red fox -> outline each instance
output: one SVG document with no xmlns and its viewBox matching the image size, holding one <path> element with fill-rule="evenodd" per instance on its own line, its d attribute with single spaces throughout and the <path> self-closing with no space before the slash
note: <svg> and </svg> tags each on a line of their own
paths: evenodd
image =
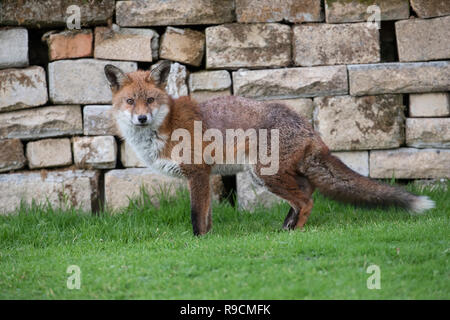
<svg viewBox="0 0 450 320">
<path fill-rule="evenodd" d="M 211 174 L 231 175 L 243 170 L 249 170 L 255 183 L 263 186 L 272 193 L 287 201 L 291 207 L 283 223 L 283 229 L 302 229 L 307 221 L 313 206 L 312 194 L 316 188 L 323 194 L 333 199 L 355 205 L 381 207 L 397 207 L 416 212 L 421 212 L 434 207 L 434 202 L 425 196 L 416 196 L 400 188 L 384 184 L 359 175 L 330 153 L 329 149 L 307 121 L 281 103 L 262 102 L 236 96 L 218 97 L 199 104 L 187 96 L 173 100 L 162 87 L 170 69 L 170 62 L 163 60 L 154 65 L 151 71 L 138 71 L 126 74 L 121 70 L 111 65 L 105 66 L 105 74 L 112 91 L 114 116 L 122 136 L 146 164 L 162 173 L 187 179 L 190 192 L 193 233 L 198 236 L 206 233 L 212 228 L 211 202 L 209 178 Z M 202 139 L 199 145 L 195 140 L 199 128 L 201 137 L 209 130 L 215 130 L 215 138 L 227 136 L 228 130 L 251 130 L 270 131 L 269 138 L 279 138 L 275 145 L 269 145 L 269 154 L 277 153 L 278 169 L 271 174 L 263 174 L 262 170 L 268 166 L 262 159 L 250 159 L 252 136 L 239 143 L 234 143 L 230 152 L 229 146 L 221 147 L 228 141 L 216 141 L 216 148 L 209 157 L 197 157 L 208 149 L 212 139 Z M 186 145 L 198 147 L 184 149 L 182 159 L 172 156 L 178 153 L 178 142 L 173 137 L 176 130 L 188 133 Z M 245 156 L 239 161 L 228 161 L 240 153 Z M 220 162 L 216 159 L 222 150 L 225 155 Z M 263 142 L 257 141 L 257 148 L 262 149 Z"/>
</svg>

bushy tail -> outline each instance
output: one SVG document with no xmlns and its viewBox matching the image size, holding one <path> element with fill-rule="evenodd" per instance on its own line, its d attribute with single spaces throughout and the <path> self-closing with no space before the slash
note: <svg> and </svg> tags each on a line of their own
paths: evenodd
<svg viewBox="0 0 450 320">
<path fill-rule="evenodd" d="M 366 207 L 396 207 L 403 208 L 409 211 L 420 213 L 429 209 L 434 208 L 434 202 L 426 196 L 417 196 L 406 191 L 401 188 L 384 184 L 360 175 L 349 168 L 339 159 L 329 153 L 316 156 L 312 159 L 308 159 L 308 166 L 302 171 L 319 191 L 326 196 L 338 201 Z"/>
</svg>

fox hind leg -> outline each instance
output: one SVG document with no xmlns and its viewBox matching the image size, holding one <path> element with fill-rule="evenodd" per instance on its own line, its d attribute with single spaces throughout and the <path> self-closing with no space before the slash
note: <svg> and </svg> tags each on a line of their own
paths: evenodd
<svg viewBox="0 0 450 320">
<path fill-rule="evenodd" d="M 314 190 L 314 188 L 304 176 L 284 174 L 282 175 L 266 176 L 259 176 L 265 187 L 271 192 L 287 201 L 291 206 L 291 207 L 283 223 L 283 229 L 287 230 L 302 229 L 307 221 L 313 206 L 313 201 L 311 197 Z"/>
<path fill-rule="evenodd" d="M 290 230 L 294 229 L 297 224 L 298 220 L 298 211 L 291 207 L 283 223 L 283 229 L 286 230 Z"/>
<path fill-rule="evenodd" d="M 310 215 L 311 211 L 313 207 L 313 201 L 311 197 L 314 191 L 314 188 L 307 178 L 303 176 L 297 175 L 295 178 L 299 188 L 309 199 L 306 205 L 302 206 L 295 219 L 289 219 L 293 214 L 290 210 L 285 220 L 288 224 L 287 225 L 283 224 L 283 229 L 293 229 L 297 228 L 302 229 Z"/>
</svg>

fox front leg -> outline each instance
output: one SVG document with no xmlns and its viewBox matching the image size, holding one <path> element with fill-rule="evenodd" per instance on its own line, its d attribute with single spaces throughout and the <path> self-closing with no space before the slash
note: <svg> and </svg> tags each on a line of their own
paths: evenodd
<svg viewBox="0 0 450 320">
<path fill-rule="evenodd" d="M 191 217 L 194 236 L 195 235 L 197 236 L 205 234 L 210 230 L 212 226 L 211 207 L 211 201 L 209 179 L 209 174 L 199 174 L 189 179 L 190 196 L 191 204 Z"/>
</svg>

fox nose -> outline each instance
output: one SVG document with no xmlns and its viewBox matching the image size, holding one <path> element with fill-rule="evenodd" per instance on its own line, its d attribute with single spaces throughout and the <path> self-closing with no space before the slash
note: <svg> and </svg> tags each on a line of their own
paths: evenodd
<svg viewBox="0 0 450 320">
<path fill-rule="evenodd" d="M 147 121 L 147 116 L 145 115 L 140 115 L 138 116 L 138 120 L 141 124 L 145 124 Z"/>
</svg>

